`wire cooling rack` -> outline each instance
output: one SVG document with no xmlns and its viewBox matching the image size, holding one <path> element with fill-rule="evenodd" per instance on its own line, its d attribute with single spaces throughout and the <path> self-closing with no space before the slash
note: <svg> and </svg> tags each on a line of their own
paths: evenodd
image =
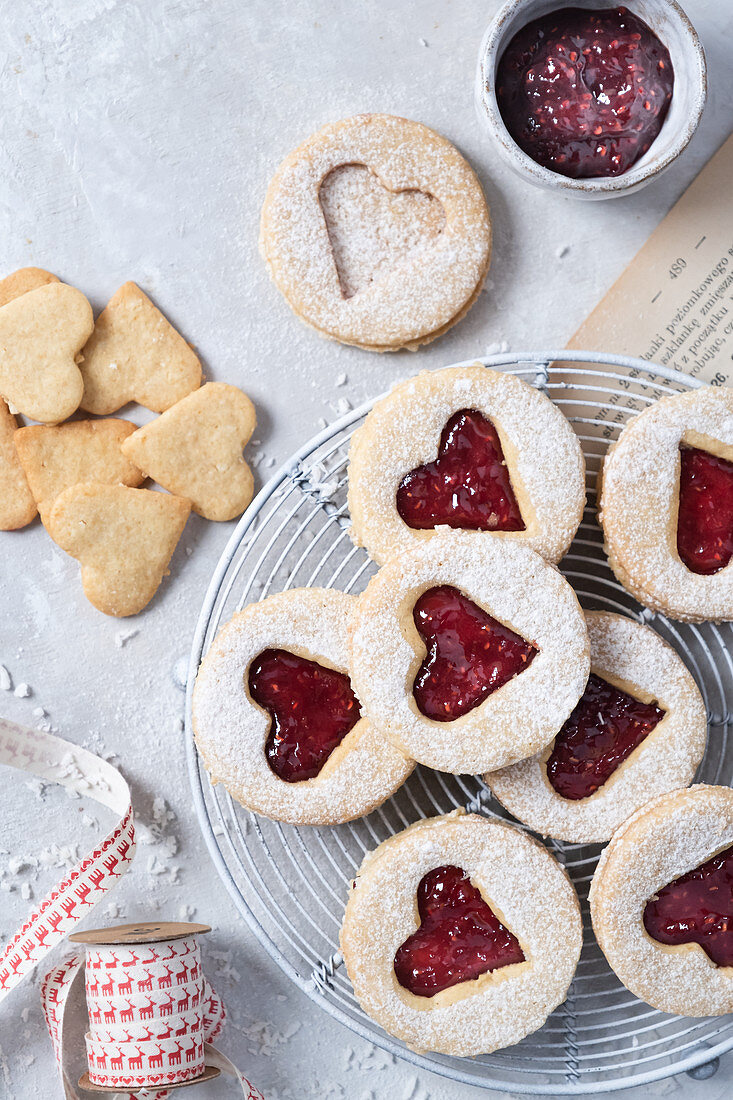
<svg viewBox="0 0 733 1100">
<path fill-rule="evenodd" d="M 324 430 L 288 461 L 258 495 L 235 530 L 211 580 L 195 634 L 188 677 L 186 735 L 189 768 L 195 804 L 207 845 L 236 906 L 269 954 L 300 989 L 355 1032 L 395 1055 L 454 1080 L 491 1089 L 556 1096 L 615 1091 L 685 1071 L 698 1078 L 714 1073 L 718 1056 L 733 1047 L 733 1017 L 694 1019 L 666 1016 L 634 998 L 613 975 L 592 936 L 587 906 L 588 887 L 602 846 L 546 842 L 573 879 L 583 906 L 585 943 L 577 974 L 566 1001 L 539 1031 L 512 1048 L 473 1059 L 414 1053 L 380 1029 L 357 1004 L 338 950 L 338 935 L 349 886 L 365 853 L 412 822 L 460 808 L 512 821 L 478 777 L 444 775 L 418 767 L 403 788 L 373 814 L 349 824 L 325 828 L 285 826 L 251 814 L 235 803 L 221 786 L 213 788 L 194 748 L 190 707 L 195 671 L 221 625 L 245 604 L 293 586 L 330 586 L 359 593 L 376 568 L 349 540 L 346 498 L 348 441 L 371 407 L 368 403 Z M 664 395 L 700 385 L 685 375 L 631 358 L 586 352 L 499 354 L 479 360 L 487 366 L 506 369 L 539 387 L 569 416 L 582 442 L 588 469 L 588 509 L 562 569 L 585 607 L 613 610 L 650 623 L 680 653 L 703 691 L 709 716 L 709 743 L 698 777 L 699 781 L 728 784 L 731 778 L 730 714 L 733 697 L 732 633 L 730 625 L 682 625 L 642 609 L 619 585 L 608 568 L 595 515 L 595 481 L 601 457 L 632 412 Z M 549 367 L 558 360 L 579 366 Z"/>
</svg>

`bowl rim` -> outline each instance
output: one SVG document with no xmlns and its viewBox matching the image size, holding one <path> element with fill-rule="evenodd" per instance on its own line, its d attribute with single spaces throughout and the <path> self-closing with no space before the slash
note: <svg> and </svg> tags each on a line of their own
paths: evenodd
<svg viewBox="0 0 733 1100">
<path fill-rule="evenodd" d="M 651 180 L 667 168 L 688 145 L 697 128 L 706 104 L 708 92 L 707 67 L 704 49 L 697 33 L 687 14 L 676 0 L 652 0 L 675 18 L 690 47 L 690 56 L 695 62 L 687 78 L 697 86 L 693 110 L 687 118 L 666 153 L 654 162 L 639 167 L 634 166 L 620 176 L 576 178 L 566 176 L 540 165 L 521 148 L 509 132 L 500 111 L 492 81 L 488 79 L 489 68 L 498 61 L 499 46 L 505 40 L 522 13 L 535 0 L 506 0 L 486 29 L 480 47 L 476 78 L 476 99 L 480 112 L 487 123 L 503 155 L 515 170 L 535 183 L 549 189 L 588 194 L 621 194 Z M 557 7 L 586 5 L 587 0 L 557 0 Z M 661 129 L 647 153 L 652 151 L 661 134 Z M 633 13 L 634 0 L 624 0 Z"/>
</svg>

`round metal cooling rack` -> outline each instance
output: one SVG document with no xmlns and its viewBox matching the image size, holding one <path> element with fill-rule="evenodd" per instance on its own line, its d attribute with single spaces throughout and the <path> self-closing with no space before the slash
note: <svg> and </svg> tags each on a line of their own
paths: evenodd
<svg viewBox="0 0 733 1100">
<path fill-rule="evenodd" d="M 615 1091 L 685 1071 L 700 1077 L 714 1072 L 717 1057 L 733 1047 L 733 1017 L 693 1019 L 667 1016 L 636 1000 L 612 974 L 593 938 L 587 911 L 587 892 L 601 846 L 547 842 L 571 876 L 583 904 L 586 944 L 568 998 L 541 1030 L 514 1047 L 473 1059 L 414 1053 L 382 1031 L 357 1004 L 338 950 L 338 933 L 350 884 L 366 852 L 416 820 L 462 808 L 511 821 L 478 777 L 445 775 L 418 768 L 399 792 L 369 817 L 329 829 L 285 826 L 246 812 L 220 787 L 213 788 L 194 748 L 189 706 L 195 673 L 220 625 L 244 605 L 274 592 L 296 586 L 332 586 L 350 592 L 361 591 L 376 567 L 349 541 L 346 490 L 349 439 L 372 405 L 368 403 L 327 428 L 286 463 L 260 493 L 238 525 L 214 573 L 197 625 L 188 677 L 186 743 L 194 800 L 208 848 L 241 914 L 271 956 L 300 989 L 355 1032 L 389 1052 L 453 1080 L 493 1089 L 553 1096 Z M 586 455 L 591 503 L 600 459 L 629 416 L 661 396 L 700 385 L 688 376 L 637 360 L 595 352 L 563 352 L 494 355 L 480 360 L 486 366 L 507 369 L 544 390 L 574 423 Z M 593 507 L 589 505 L 579 531 L 561 567 L 585 607 L 610 609 L 649 623 L 679 652 L 704 692 L 710 724 L 708 748 L 697 778 L 709 784 L 731 781 L 730 713 L 733 700 L 732 627 L 678 624 L 642 609 L 619 585 L 608 568 Z"/>
</svg>

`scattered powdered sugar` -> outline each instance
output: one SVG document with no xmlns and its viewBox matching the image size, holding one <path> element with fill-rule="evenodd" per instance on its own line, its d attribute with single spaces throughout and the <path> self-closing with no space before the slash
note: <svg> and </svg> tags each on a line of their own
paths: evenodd
<svg viewBox="0 0 733 1100">
<path fill-rule="evenodd" d="M 733 843 L 733 789 L 699 784 L 686 790 L 670 792 L 651 800 L 627 820 L 604 851 L 596 869 L 590 893 L 593 928 L 600 945 L 613 969 L 632 993 L 663 1011 L 682 1015 L 705 1016 L 733 1012 L 733 967 L 716 967 L 699 945 L 691 944 L 678 948 L 666 948 L 646 934 L 643 924 L 644 905 L 660 889 Z"/>
<path fill-rule="evenodd" d="M 535 753 L 553 738 L 583 692 L 589 672 L 589 647 L 584 618 L 573 590 L 557 570 L 527 546 L 478 533 L 441 529 L 435 536 L 380 568 L 360 598 L 353 619 L 351 658 L 352 683 L 368 715 L 403 752 L 429 767 L 455 773 L 471 773 L 494 770 Z M 419 593 L 441 584 L 452 585 L 540 650 L 529 666 L 467 714 L 451 722 L 437 723 L 425 718 L 418 710 L 410 687 L 426 649 L 412 621 L 412 610 Z"/>
<path fill-rule="evenodd" d="M 708 577 L 688 570 L 674 550 L 677 500 L 679 489 L 679 446 L 682 441 L 705 447 L 705 440 L 716 441 L 733 448 L 733 393 L 726 388 L 706 387 L 661 399 L 631 420 L 609 452 L 604 465 L 600 520 L 603 526 L 610 563 L 621 582 L 643 603 L 681 619 L 697 621 L 733 618 L 733 564 Z"/>
<path fill-rule="evenodd" d="M 610 612 L 590 612 L 586 614 L 591 650 L 591 670 L 640 698 L 655 699 L 666 714 L 662 721 L 593 795 L 576 801 L 565 799 L 554 790 L 547 777 L 546 761 L 551 747 L 536 756 L 484 777 L 491 790 L 512 814 L 537 832 L 574 843 L 606 842 L 621 823 L 653 796 L 690 784 L 705 750 L 707 723 L 705 705 L 692 675 L 674 650 L 649 628 Z"/>
<path fill-rule="evenodd" d="M 6 666 L 0 665 L 0 690 L 9 691 L 12 689 L 12 678 Z"/>
<path fill-rule="evenodd" d="M 567 876 L 543 846 L 514 828 L 477 816 L 458 813 L 423 821 L 392 837 L 365 858 L 348 901 L 341 936 L 341 947 L 355 992 L 365 1011 L 412 1048 L 470 1056 L 510 1045 L 542 1026 L 547 1016 L 565 997 L 579 958 L 582 942 L 582 925 L 577 898 Z M 527 960 L 493 974 L 488 973 L 434 997 L 427 1012 L 423 1001 L 398 988 L 393 977 L 395 952 L 416 927 L 415 893 L 422 877 L 435 867 L 448 864 L 461 866 L 502 921 L 519 940 Z"/>
<path fill-rule="evenodd" d="M 131 640 L 139 634 L 139 627 L 117 631 L 114 638 L 116 648 L 122 648 Z"/>
<path fill-rule="evenodd" d="M 558 561 L 567 550 L 581 520 L 585 501 L 585 467 L 579 441 L 565 417 L 545 395 L 510 374 L 494 371 L 477 364 L 466 367 L 454 367 L 432 372 L 426 371 L 394 388 L 389 395 L 377 402 L 363 424 L 352 436 L 349 460 L 349 509 L 352 519 L 352 537 L 357 545 L 363 545 L 377 563 L 427 541 L 434 532 L 413 530 L 404 523 L 396 508 L 396 491 L 403 477 L 415 468 L 436 458 L 442 432 L 451 415 L 463 408 L 475 408 L 493 423 L 500 435 L 514 490 L 526 525 L 526 531 L 496 535 L 486 531 L 486 537 L 524 543 L 551 561 Z"/>
<path fill-rule="evenodd" d="M 20 682 L 15 688 L 13 694 L 19 698 L 27 698 L 31 696 L 32 691 L 31 687 L 25 682 Z"/>
</svg>

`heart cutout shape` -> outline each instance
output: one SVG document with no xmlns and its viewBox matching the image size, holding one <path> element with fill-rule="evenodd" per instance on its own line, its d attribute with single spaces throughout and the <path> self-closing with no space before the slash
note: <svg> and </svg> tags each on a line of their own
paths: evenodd
<svg viewBox="0 0 733 1100">
<path fill-rule="evenodd" d="M 643 920 L 647 933 L 658 942 L 669 945 L 698 943 L 716 966 L 733 967 L 733 847 L 729 847 L 664 887 L 645 906 Z"/>
<path fill-rule="evenodd" d="M 451 986 L 478 978 L 483 973 L 524 961 L 525 957 L 518 940 L 500 921 L 461 868 L 449 864 L 434 869 L 422 878 L 417 888 L 417 903 L 421 925 L 400 947 L 395 955 L 394 968 L 398 983 L 416 996 L 430 997 Z"/>
<path fill-rule="evenodd" d="M 688 569 L 699 575 L 712 575 L 727 566 L 733 556 L 733 463 L 699 448 L 682 445 L 680 449 L 680 475 L 677 529 L 677 550 L 680 558 Z"/>
<path fill-rule="evenodd" d="M 552 786 L 564 799 L 579 800 L 590 796 L 604 784 L 616 770 L 645 739 L 665 716 L 665 711 L 655 703 L 644 703 L 592 672 L 583 695 L 557 736 L 547 763 L 547 777 Z"/>
<path fill-rule="evenodd" d="M 133 433 L 121 446 L 123 454 L 168 491 L 191 500 L 194 511 L 208 519 L 225 521 L 241 514 L 252 499 L 254 478 L 241 453 L 254 431 L 256 420 L 255 408 L 249 398 L 235 386 L 222 383 L 208 383 L 181 400 L 157 418 Z"/>
<path fill-rule="evenodd" d="M 52 538 L 68 553 L 79 561 L 85 595 L 95 607 L 109 615 L 124 616 L 135 614 L 148 604 L 161 582 L 190 512 L 190 502 L 181 498 L 149 490 L 92 483 L 71 486 L 59 495 L 48 517 L 47 528 Z"/>
<path fill-rule="evenodd" d="M 453 586 L 443 585 L 426 590 L 419 598 L 413 607 L 413 618 L 416 628 L 426 647 L 427 654 L 418 671 L 413 684 L 413 693 L 417 707 L 425 716 L 435 721 L 445 722 L 455 720 L 482 703 L 486 698 L 528 667 L 538 651 L 533 645 L 495 619 Z"/>
<path fill-rule="evenodd" d="M 265 755 L 271 770 L 285 782 L 297 782 L 313 778 L 319 774 L 332 752 L 359 720 L 361 711 L 348 676 L 318 663 L 281 649 L 268 649 L 259 654 L 250 665 L 248 676 L 248 689 L 253 700 L 270 714 L 271 722 L 265 748 Z"/>
<path fill-rule="evenodd" d="M 433 529 L 439 525 L 476 530 L 503 531 L 523 531 L 525 526 L 511 482 L 500 439 L 494 425 L 476 409 L 462 409 L 451 415 L 442 432 L 436 460 L 413 469 L 402 480 L 396 493 L 396 508 L 402 520 L 412 529 Z"/>
<path fill-rule="evenodd" d="M 409 258 L 414 261 L 415 254 L 430 247 L 442 233 L 446 223 L 445 211 L 439 200 L 428 193 L 415 189 L 392 191 L 384 185 L 376 174 L 363 164 L 343 164 L 330 171 L 322 181 L 319 191 L 319 200 L 326 226 L 343 298 L 350 298 L 398 267 Z"/>
<path fill-rule="evenodd" d="M 93 316 L 90 304 L 81 292 L 59 281 L 40 286 L 15 298 L 0 308 L 0 393 L 13 409 L 37 421 L 55 423 L 66 419 L 78 408 L 83 394 L 83 381 L 76 359 L 93 329 Z"/>
</svg>

